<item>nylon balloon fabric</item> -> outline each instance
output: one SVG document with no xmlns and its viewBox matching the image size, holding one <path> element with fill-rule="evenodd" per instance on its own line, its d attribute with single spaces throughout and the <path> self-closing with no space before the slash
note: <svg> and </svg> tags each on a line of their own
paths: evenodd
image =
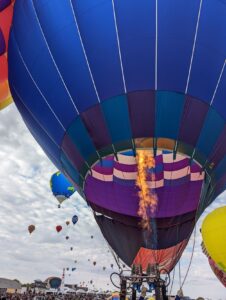
<svg viewBox="0 0 226 300">
<path fill-rule="evenodd" d="M 226 272 L 222 271 L 222 269 L 220 269 L 218 265 L 210 258 L 209 259 L 209 263 L 211 267 L 212 270 L 218 279 L 224 286 L 225 288 L 226 286 Z"/>
<path fill-rule="evenodd" d="M 75 188 L 73 186 L 65 176 L 60 172 L 55 172 L 51 177 L 50 182 L 50 186 L 53 194 L 56 198 L 60 204 L 68 198 L 75 192 Z"/>
<path fill-rule="evenodd" d="M 201 231 L 204 245 L 206 250 L 208 254 L 218 267 L 220 269 L 224 272 L 226 272 L 226 242 L 225 238 L 226 232 L 226 206 L 215 209 L 213 212 L 212 212 L 207 215 L 203 222 Z"/>
<path fill-rule="evenodd" d="M 12 99 L 9 87 L 8 80 L 8 60 L 7 62 L 8 45 L 9 33 L 12 20 L 13 12 L 14 0 L 0 0 L 0 110 L 4 108 L 9 105 L 12 101 Z"/>
<path fill-rule="evenodd" d="M 217 0 L 209 1 L 153 0 L 149 1 L 127 0 L 108 0 L 101 2 L 97 0 L 51 0 L 47 6 L 45 0 L 25 0 L 16 2 L 9 44 L 9 79 L 11 91 L 18 109 L 31 133 L 58 169 L 66 175 L 96 213 L 96 219 L 105 237 L 122 259 L 129 264 L 141 264 L 144 269 L 154 252 L 156 263 L 171 271 L 188 241 L 196 221 L 208 205 L 225 189 L 226 181 L 226 128 L 225 124 L 226 112 L 226 87 L 224 83 L 226 79 L 225 59 L 226 55 L 225 33 L 222 29 L 226 27 L 226 2 Z M 151 233 L 144 238 L 145 229 L 139 227 L 140 217 L 138 213 L 140 201 L 139 172 L 136 158 L 141 150 L 148 150 L 151 154 L 152 168 L 147 169 L 145 190 L 149 189 L 156 197 L 155 208 L 150 215 Z M 130 250 L 125 256 L 112 234 L 118 234 L 123 244 L 128 230 L 134 238 Z M 173 224 L 169 229 L 165 224 Z"/>
</svg>

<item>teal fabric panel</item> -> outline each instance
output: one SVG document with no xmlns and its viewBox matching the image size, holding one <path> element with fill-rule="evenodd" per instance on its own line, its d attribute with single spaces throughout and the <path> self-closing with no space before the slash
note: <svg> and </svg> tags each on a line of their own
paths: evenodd
<svg viewBox="0 0 226 300">
<path fill-rule="evenodd" d="M 203 153 L 207 156 L 211 155 L 210 154 L 213 150 L 213 148 L 217 141 L 219 136 L 221 133 L 224 127 L 224 121 L 222 117 L 212 108 L 210 108 L 208 112 L 201 131 L 200 136 L 197 143 L 197 147 L 199 151 Z"/>
<path fill-rule="evenodd" d="M 68 174 L 73 180 L 75 183 L 79 185 L 79 174 L 77 170 L 72 165 L 65 154 L 63 153 L 61 153 L 61 161 L 64 168 Z"/>
<path fill-rule="evenodd" d="M 127 100 L 127 96 L 119 96 L 107 100 L 102 102 L 101 105 L 103 109 L 109 131 L 111 135 L 112 141 L 114 143 L 130 139 L 132 138 L 130 121 L 129 116 Z"/>
<path fill-rule="evenodd" d="M 185 101 L 185 96 L 182 94 L 174 92 L 158 91 L 156 94 L 156 121 L 155 136 L 164 138 L 177 139 L 180 125 L 181 118 Z"/>
<path fill-rule="evenodd" d="M 226 166 L 226 155 L 223 160 L 222 160 L 218 166 L 215 171 L 215 177 L 217 181 L 225 174 Z"/>
<path fill-rule="evenodd" d="M 81 117 L 77 117 L 76 119 L 69 128 L 67 132 L 73 142 L 76 146 L 80 153 L 86 161 L 93 153 L 96 153 L 96 148 L 95 148 L 91 139 L 83 123 L 80 118 Z"/>
</svg>

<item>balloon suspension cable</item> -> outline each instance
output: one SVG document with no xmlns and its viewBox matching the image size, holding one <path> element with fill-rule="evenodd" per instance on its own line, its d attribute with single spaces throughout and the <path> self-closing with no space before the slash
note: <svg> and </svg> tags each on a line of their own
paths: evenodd
<svg viewBox="0 0 226 300">
<path fill-rule="evenodd" d="M 114 251 L 113 250 L 107 242 L 110 251 L 111 251 L 113 257 L 117 265 L 120 272 L 121 272 L 122 269 L 120 265 L 119 257 L 115 255 Z"/>
<path fill-rule="evenodd" d="M 195 224 L 194 233 L 194 237 L 192 251 L 188 267 L 184 278 L 182 283 L 180 287 L 182 289 L 186 281 L 188 274 L 189 273 L 193 258 L 194 254 L 195 247 L 196 241 L 196 237 L 197 229 L 196 231 L 196 226 Z"/>
<path fill-rule="evenodd" d="M 204 186 L 203 184 L 202 188 L 201 193 L 198 204 L 195 217 L 195 223 L 193 237 L 194 235 L 193 244 L 192 251 L 188 267 L 183 281 L 180 287 L 182 289 L 186 281 L 188 274 L 190 270 L 191 264 L 193 259 L 195 247 L 196 241 L 196 236 L 197 232 L 196 227 L 196 223 L 198 219 L 198 215 L 200 207 L 201 206 L 203 206 L 202 200 L 200 199 L 203 199 L 205 195 Z"/>
<path fill-rule="evenodd" d="M 175 267 L 173 270 L 173 274 L 172 281 L 169 294 L 171 296 L 172 291 L 174 282 L 175 274 Z"/>
<path fill-rule="evenodd" d="M 181 268 L 180 261 L 179 259 L 178 265 L 178 269 L 179 281 L 179 286 L 181 290 Z"/>
<path fill-rule="evenodd" d="M 121 272 L 122 269 L 120 265 L 119 257 L 115 255 L 115 254 L 113 250 L 109 244 L 105 238 L 105 240 L 107 245 L 116 263 L 120 272 Z M 91 208 L 90 208 L 94 216 L 95 219 L 96 213 L 92 208 Z"/>
</svg>

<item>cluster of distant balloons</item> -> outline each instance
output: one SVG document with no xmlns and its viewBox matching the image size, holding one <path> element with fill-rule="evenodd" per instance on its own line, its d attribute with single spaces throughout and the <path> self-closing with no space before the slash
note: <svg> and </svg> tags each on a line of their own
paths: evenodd
<svg viewBox="0 0 226 300">
<path fill-rule="evenodd" d="M 68 199 L 74 194 L 75 190 L 75 189 L 64 175 L 60 172 L 55 172 L 51 177 L 50 182 L 50 186 L 53 194 L 56 198 L 60 204 L 59 205 L 63 203 L 66 199 Z M 30 234 L 35 230 L 35 224 L 34 226 L 33 224 L 28 226 L 28 230 Z M 71 220 L 74 226 L 78 221 L 78 216 L 74 215 Z M 56 225 L 56 230 L 58 233 L 62 231 L 63 227 L 60 225 Z M 68 227 L 70 225 L 70 221 L 68 220 L 65 222 Z M 66 239 L 69 239 L 68 235 L 67 237 L 66 235 Z"/>
</svg>

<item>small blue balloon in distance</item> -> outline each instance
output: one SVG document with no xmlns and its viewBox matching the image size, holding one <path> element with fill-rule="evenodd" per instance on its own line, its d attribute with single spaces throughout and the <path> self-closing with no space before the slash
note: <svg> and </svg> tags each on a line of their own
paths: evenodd
<svg viewBox="0 0 226 300">
<path fill-rule="evenodd" d="M 75 225 L 78 221 L 78 216 L 76 215 L 75 214 L 72 218 L 72 223 Z"/>
<path fill-rule="evenodd" d="M 76 190 L 75 188 L 64 175 L 60 172 L 55 172 L 51 177 L 50 182 L 50 186 L 53 194 L 57 199 L 60 204 L 65 200 L 71 196 Z"/>
<path fill-rule="evenodd" d="M 72 271 L 75 271 L 76 270 L 75 266 L 73 269 L 72 267 Z"/>
</svg>

